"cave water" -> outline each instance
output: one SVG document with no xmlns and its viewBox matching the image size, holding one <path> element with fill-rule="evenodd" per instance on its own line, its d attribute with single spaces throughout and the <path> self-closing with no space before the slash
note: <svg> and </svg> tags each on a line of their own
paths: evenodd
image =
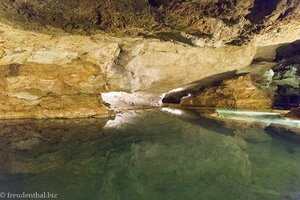
<svg viewBox="0 0 300 200">
<path fill-rule="evenodd" d="M 300 200 L 300 0 L 0 0 L 0 199 L 112 200 Z"/>
<path fill-rule="evenodd" d="M 106 119 L 69 119 L 27 120 L 1 121 L 1 146 L 0 189 L 7 194 L 28 194 L 43 195 L 45 191 L 49 195 L 57 195 L 58 199 L 150 199 L 229 199 L 300 199 L 300 164 L 300 140 L 279 136 L 274 129 L 268 129 L 268 125 L 277 119 L 269 115 L 263 116 L 269 119 L 268 123 L 259 121 L 235 121 L 231 119 L 212 119 L 204 112 L 196 110 L 177 110 L 170 108 L 165 109 L 133 110 L 120 113 L 114 118 Z M 238 113 L 244 117 L 246 113 Z"/>
</svg>

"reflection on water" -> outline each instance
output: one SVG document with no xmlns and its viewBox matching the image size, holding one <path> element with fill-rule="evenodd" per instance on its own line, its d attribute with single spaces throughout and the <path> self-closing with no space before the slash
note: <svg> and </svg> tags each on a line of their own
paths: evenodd
<svg viewBox="0 0 300 200">
<path fill-rule="evenodd" d="M 280 113 L 272 112 L 262 112 L 244 111 L 232 110 L 218 109 L 217 112 L 223 117 L 227 119 L 231 119 L 243 121 L 254 122 L 269 123 L 289 126 L 292 127 L 300 128 L 300 120 L 296 120 L 284 118 L 282 118 Z"/>
<path fill-rule="evenodd" d="M 265 127 L 260 124 L 248 122 L 217 121 L 199 116 L 197 112 L 182 111 L 182 115 L 174 115 L 156 110 L 147 111 L 132 111 L 118 115 L 115 120 L 103 119 L 59 120 L 49 120 L 39 121 L 29 120 L 0 122 L 0 189 L 6 192 L 53 192 L 58 193 L 60 199 L 103 199 L 108 200 L 133 199 L 179 199 L 300 199 L 300 144 L 293 141 L 271 136 L 264 131 Z"/>
</svg>

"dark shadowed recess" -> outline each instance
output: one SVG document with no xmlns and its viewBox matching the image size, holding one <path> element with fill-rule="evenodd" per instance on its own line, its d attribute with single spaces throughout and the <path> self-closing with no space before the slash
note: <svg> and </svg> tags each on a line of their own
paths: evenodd
<svg viewBox="0 0 300 200">
<path fill-rule="evenodd" d="M 164 1 L 165 0 L 148 0 L 149 4 L 154 7 L 158 7 L 162 5 L 163 5 Z"/>
<path fill-rule="evenodd" d="M 276 49 L 276 56 L 275 61 L 279 63 L 273 68 L 274 73 L 273 82 L 277 87 L 277 90 L 275 95 L 274 104 L 274 108 L 287 109 L 296 108 L 300 106 L 300 40 L 281 46 Z"/>
<path fill-rule="evenodd" d="M 263 20 L 275 10 L 279 2 L 278 0 L 255 0 L 253 8 L 249 9 L 251 13 L 246 16 L 246 19 L 250 20 L 253 23 L 258 24 L 263 22 Z"/>
<path fill-rule="evenodd" d="M 192 46 L 194 46 L 192 39 L 184 37 L 180 32 L 159 32 L 153 35 L 149 35 L 141 33 L 137 35 L 144 37 L 142 38 L 151 39 L 160 39 L 162 41 L 168 41 L 177 43 L 186 44 Z"/>
<path fill-rule="evenodd" d="M 183 90 L 178 92 L 173 92 L 167 93 L 163 99 L 162 100 L 163 103 L 171 103 L 178 104 L 180 103 L 182 98 L 187 96 L 201 93 L 205 88 L 217 86 L 221 84 L 223 80 L 228 79 L 230 79 L 238 76 L 241 74 L 237 75 L 237 70 L 233 70 L 235 71 L 232 71 L 216 74 L 192 83 Z"/>
<path fill-rule="evenodd" d="M 300 40 L 297 40 L 297 41 L 287 44 L 281 46 L 276 49 L 276 56 L 275 61 L 278 62 L 284 59 L 288 59 L 295 56 L 300 56 Z M 296 60 L 296 57 L 295 58 Z"/>
</svg>

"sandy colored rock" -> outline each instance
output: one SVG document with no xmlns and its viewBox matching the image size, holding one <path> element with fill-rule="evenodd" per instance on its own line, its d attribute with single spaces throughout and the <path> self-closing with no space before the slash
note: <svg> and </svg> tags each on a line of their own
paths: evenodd
<svg viewBox="0 0 300 200">
<path fill-rule="evenodd" d="M 92 64 L 85 62 L 76 62 L 76 61 L 67 65 L 55 65 L 31 63 L 24 63 L 23 65 L 17 64 L 3 65 L 1 66 L 4 76 L 0 78 L 4 89 L 2 93 L 15 98 L 18 94 L 25 93 L 36 96 L 40 98 L 50 93 L 59 95 L 66 94 L 77 94 L 81 93 L 90 94 L 100 93 L 101 90 L 104 90 L 106 82 L 99 68 Z"/>
<path fill-rule="evenodd" d="M 242 45 L 250 42 L 254 40 L 260 44 L 272 40 L 280 40 L 281 33 L 289 34 L 289 32 L 299 30 L 299 19 L 300 10 L 299 1 L 295 0 L 287 1 L 282 0 L 276 1 L 264 1 L 244 0 L 230 1 L 232 0 L 212 1 L 179 0 L 173 1 L 169 0 L 165 1 L 159 0 L 122 0 L 118 1 L 106 0 L 75 0 L 63 1 L 43 0 L 45 1 L 33 0 L 30 1 L 24 0 L 13 1 L 9 0 L 3 0 L 0 5 L 0 14 L 1 20 L 20 28 L 48 32 L 55 34 L 63 34 L 67 32 L 85 34 L 89 34 L 101 31 L 109 32 L 111 34 L 125 36 L 133 36 L 142 35 L 145 37 L 153 37 L 160 38 L 164 40 L 172 40 L 198 46 L 218 46 L 226 44 Z M 277 39 L 267 37 L 275 33 L 278 35 Z"/>
<path fill-rule="evenodd" d="M 76 95 L 48 95 L 39 99 L 34 100 L 30 100 L 26 99 L 0 96 L 0 119 L 6 119 L 29 118 L 35 118 L 39 119 L 44 118 L 70 118 L 93 117 L 107 117 L 111 115 L 107 110 L 102 104 L 101 96 L 94 94 L 78 94 Z"/>
<path fill-rule="evenodd" d="M 47 117 L 75 117 L 99 115 L 104 110 L 99 96 L 99 102 L 94 101 L 94 97 L 107 92 L 114 91 L 137 92 L 141 91 L 155 94 L 156 96 L 181 85 L 187 84 L 213 74 L 235 69 L 240 69 L 250 64 L 256 51 L 256 47 L 250 46 L 239 47 L 203 48 L 199 48 L 166 42 L 162 42 L 156 39 L 145 40 L 141 38 L 116 38 L 101 34 L 90 36 L 62 35 L 50 35 L 16 29 L 10 26 L 1 24 L 0 33 L 5 42 L 0 45 L 4 52 L 0 60 L 0 86 L 2 118 L 19 118 L 33 117 L 38 118 Z M 63 104 L 60 108 L 50 109 L 45 108 L 46 103 L 42 103 L 44 110 L 36 105 L 38 101 L 45 102 L 48 98 L 51 104 L 55 104 L 55 98 Z M 78 96 L 83 110 L 82 114 L 78 113 L 80 106 L 74 102 Z M 72 103 L 76 112 L 70 113 Z M 97 110 L 96 106 L 88 106 L 92 104 L 102 107 Z M 90 112 L 83 108 L 91 108 Z M 102 116 L 107 116 L 105 111 Z M 63 105 L 67 106 L 63 111 Z"/>
<path fill-rule="evenodd" d="M 249 75 L 245 75 L 234 79 L 229 80 L 225 80 L 220 86 L 207 88 L 198 95 L 189 97 L 182 98 L 181 105 L 185 107 L 208 107 L 229 108 L 246 109 L 257 110 L 266 109 L 270 109 L 272 105 L 272 99 L 267 95 L 265 91 L 256 86 Z"/>
<path fill-rule="evenodd" d="M 86 117 L 90 117 L 95 116 L 106 117 L 110 115 L 102 105 L 100 98 L 95 96 L 89 95 L 74 95 L 72 96 L 49 96 L 42 98 L 38 100 L 34 100 L 30 101 L 16 98 L 8 98 L 5 102 L 1 102 L 0 110 L 2 119 L 25 118 L 67 118 Z"/>
<path fill-rule="evenodd" d="M 65 118 L 88 117 L 96 116 L 101 117 L 106 117 L 110 115 L 103 105 L 100 95 L 100 91 L 104 90 L 106 82 L 103 77 L 99 68 L 94 64 L 87 62 L 82 62 L 74 60 L 69 63 L 62 62 L 49 64 L 48 62 L 44 63 L 36 62 L 17 64 L 0 65 L 0 69 L 1 73 L 0 78 L 0 119 L 23 118 Z M 47 59 L 46 55 L 43 60 Z"/>
<path fill-rule="evenodd" d="M 257 49 L 254 45 L 239 47 L 232 46 L 217 48 L 199 48 L 167 42 L 162 42 L 156 39 L 128 38 L 116 38 L 101 34 L 90 36 L 78 36 L 74 35 L 56 36 L 21 30 L 2 24 L 0 27 L 1 35 L 5 39 L 3 45 L 4 54 L 0 60 L 0 65 L 10 66 L 18 64 L 20 68 L 21 74 L 26 71 L 26 78 L 32 79 L 34 75 L 39 78 L 31 81 L 40 82 L 43 80 L 51 80 L 53 84 L 59 84 L 59 82 L 67 82 L 73 87 L 74 83 L 69 83 L 67 79 L 74 81 L 75 77 L 71 77 L 72 73 L 77 75 L 82 82 L 88 82 L 87 85 L 93 82 L 96 88 L 101 88 L 99 85 L 105 86 L 105 91 L 125 91 L 130 92 L 143 91 L 157 93 L 162 93 L 182 85 L 190 83 L 211 75 L 237 69 L 237 70 L 247 66 L 251 63 Z"/>
<path fill-rule="evenodd" d="M 0 5 L 0 118 L 35 118 L 107 116 L 108 112 L 102 104 L 100 94 L 114 91 L 134 93 L 139 92 L 150 93 L 149 96 L 158 96 L 163 93 L 215 75 L 245 68 L 251 64 L 254 59 L 263 59 L 256 55 L 267 55 L 269 61 L 277 45 L 299 39 L 300 29 L 299 16 L 300 10 L 298 0 L 267 2 L 250 0 L 246 1 L 173 1 L 143 0 L 139 1 L 127 0 L 118 1 L 82 0 L 56 1 L 20 0 L 19 1 L 3 0 Z M 253 109 L 270 107 L 270 98 L 249 80 L 228 81 L 218 88 L 205 91 L 205 97 L 196 105 Z M 268 46 L 272 53 L 267 53 L 261 46 Z"/>
</svg>

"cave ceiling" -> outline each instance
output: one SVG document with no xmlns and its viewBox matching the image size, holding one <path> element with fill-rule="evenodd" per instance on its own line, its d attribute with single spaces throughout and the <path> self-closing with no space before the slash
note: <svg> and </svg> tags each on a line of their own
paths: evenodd
<svg viewBox="0 0 300 200">
<path fill-rule="evenodd" d="M 224 44 L 239 45 L 249 43 L 256 35 L 273 32 L 278 32 L 282 31 L 282 27 L 294 21 L 298 21 L 300 10 L 299 6 L 300 1 L 296 0 L 117 0 L 29 0 L 1 0 L 0 5 L 0 16 L 2 21 L 9 24 L 23 29 L 27 29 L 55 34 L 66 33 L 90 35 L 99 32 L 105 32 L 117 36 L 134 36 L 157 37 L 163 40 L 177 40 L 189 44 L 193 44 L 193 39 L 200 38 L 212 46 L 216 46 Z"/>
</svg>

